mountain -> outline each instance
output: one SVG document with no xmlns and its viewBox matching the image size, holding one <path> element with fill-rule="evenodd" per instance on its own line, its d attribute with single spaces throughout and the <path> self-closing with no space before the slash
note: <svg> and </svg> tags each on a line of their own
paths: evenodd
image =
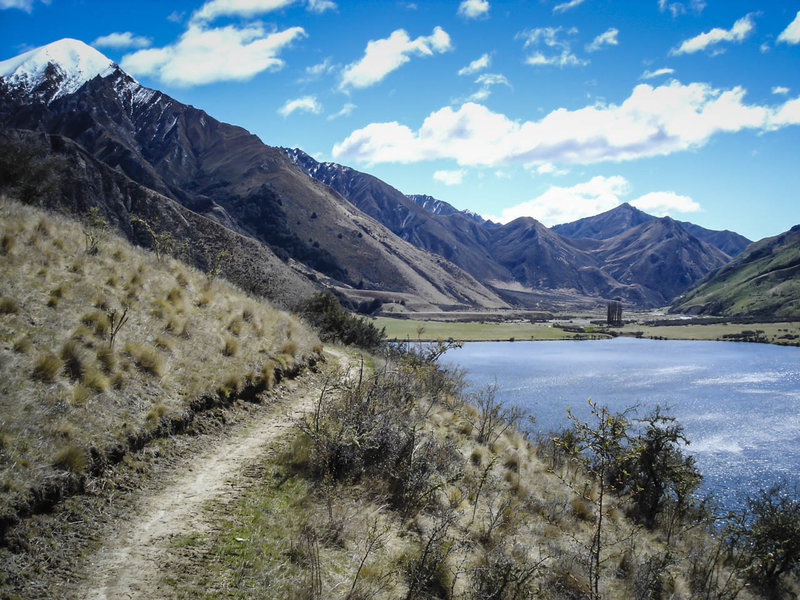
<svg viewBox="0 0 800 600">
<path fill-rule="evenodd" d="M 146 89 L 98 52 L 76 40 L 62 40 L 0 63 L 0 123 L 6 128 L 29 129 L 73 140 L 101 163 L 120 172 L 137 183 L 241 235 L 262 243 L 285 261 L 297 261 L 312 276 L 357 300 L 372 291 L 417 307 L 505 307 L 498 295 L 440 256 L 434 256 L 401 239 L 325 185 L 310 180 L 280 149 L 270 147 L 242 128 L 219 122 L 203 111 L 181 103 L 156 90 Z M 108 214 L 114 210 L 100 193 L 88 200 Z"/>
<path fill-rule="evenodd" d="M 628 203 L 623 203 L 615 208 L 600 214 L 568 223 L 553 226 L 551 230 L 570 238 L 587 238 L 601 240 L 609 239 L 639 225 L 659 218 L 648 214 L 632 206 Z M 678 221 L 691 235 L 714 246 L 729 256 L 734 257 L 746 247 L 752 241 L 734 232 L 710 230 L 688 222 Z"/>
<path fill-rule="evenodd" d="M 666 304 L 708 273 L 726 263 L 730 258 L 712 244 L 704 242 L 682 224 L 671 219 L 659 219 L 626 204 L 600 215 L 550 229 L 531 218 L 522 218 L 503 225 L 492 223 L 466 211 L 459 211 L 449 204 L 425 195 L 407 196 L 379 179 L 346 166 L 328 162 L 320 163 L 299 149 L 285 149 L 286 153 L 310 176 L 334 188 L 357 207 L 380 221 L 405 240 L 448 259 L 491 287 L 510 303 L 539 308 L 554 305 L 562 307 L 595 305 L 605 299 L 618 299 L 634 305 L 655 306 Z M 699 235 L 719 233 L 692 226 Z"/>
<path fill-rule="evenodd" d="M 771 317 L 800 318 L 800 224 L 786 232 L 751 244 L 732 261 L 720 269 L 691 291 L 678 298 L 671 308 L 672 312 L 684 312 L 693 314 L 744 315 Z"/>
<path fill-rule="evenodd" d="M 483 224 L 487 221 L 476 213 L 468 210 L 458 210 L 450 204 L 444 201 L 440 200 L 428 195 L 413 194 L 405 196 L 429 212 L 439 215 L 451 215 L 459 213 L 469 217 L 478 223 Z"/>
</svg>

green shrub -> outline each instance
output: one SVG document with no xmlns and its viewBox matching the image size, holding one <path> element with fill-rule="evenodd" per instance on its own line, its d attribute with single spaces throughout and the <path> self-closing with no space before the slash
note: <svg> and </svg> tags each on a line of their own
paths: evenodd
<svg viewBox="0 0 800 600">
<path fill-rule="evenodd" d="M 369 350 L 376 349 L 385 342 L 385 329 L 377 329 L 374 324 L 366 319 L 352 315 L 344 309 L 330 292 L 319 292 L 312 297 L 303 308 L 303 315 L 312 325 L 318 329 L 323 340 L 339 342 L 349 345 L 353 345 Z"/>
</svg>

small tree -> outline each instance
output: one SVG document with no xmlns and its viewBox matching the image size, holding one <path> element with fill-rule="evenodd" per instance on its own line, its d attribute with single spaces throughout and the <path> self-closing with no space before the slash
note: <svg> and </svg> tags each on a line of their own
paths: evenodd
<svg viewBox="0 0 800 600">
<path fill-rule="evenodd" d="M 176 249 L 176 242 L 172 234 L 168 231 L 163 231 L 157 232 L 147 221 L 135 214 L 131 214 L 130 219 L 131 223 L 142 226 L 151 237 L 153 250 L 159 263 L 165 255 L 174 253 Z"/>
<path fill-rule="evenodd" d="M 627 437 L 628 422 L 623 414 L 611 414 L 606 407 L 599 407 L 590 398 L 588 402 L 593 418 L 592 422 L 581 420 L 568 409 L 568 417 L 572 423 L 574 435 L 562 443 L 564 450 L 569 453 L 582 464 L 599 489 L 593 494 L 590 485 L 579 485 L 573 481 L 564 479 L 565 483 L 582 499 L 593 506 L 593 532 L 588 548 L 588 570 L 589 586 L 588 595 L 591 600 L 600 600 L 599 583 L 603 564 L 604 536 L 604 521 L 607 511 L 607 496 L 610 489 L 610 479 L 626 450 L 625 445 Z"/>
<path fill-rule="evenodd" d="M 98 207 L 92 206 L 85 215 L 81 218 L 82 227 L 82 231 L 85 241 L 85 249 L 88 254 L 93 255 L 97 253 L 99 249 L 99 245 L 106 237 L 108 233 L 107 222 L 105 218 L 100 212 Z"/>
</svg>

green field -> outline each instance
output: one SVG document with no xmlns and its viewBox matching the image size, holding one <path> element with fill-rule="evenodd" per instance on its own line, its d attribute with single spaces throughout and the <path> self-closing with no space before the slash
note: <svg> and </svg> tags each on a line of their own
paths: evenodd
<svg viewBox="0 0 800 600">
<path fill-rule="evenodd" d="M 464 341 L 495 341 L 558 340 L 596 338 L 602 339 L 610 336 L 601 329 L 587 324 L 589 319 L 548 323 L 452 322 L 379 317 L 373 320 L 377 328 L 385 327 L 388 340 L 420 340 L 425 341 L 449 339 Z M 631 323 L 614 330 L 622 335 L 685 340 L 723 340 L 725 335 L 738 334 L 746 331 L 761 332 L 760 336 L 771 344 L 794 344 L 800 341 L 800 322 L 737 324 L 730 323 L 707 325 L 693 324 L 649 327 L 639 323 Z M 583 325 L 587 333 L 579 334 L 564 331 L 557 324 L 577 326 Z M 788 335 L 796 338 L 781 338 Z"/>
</svg>

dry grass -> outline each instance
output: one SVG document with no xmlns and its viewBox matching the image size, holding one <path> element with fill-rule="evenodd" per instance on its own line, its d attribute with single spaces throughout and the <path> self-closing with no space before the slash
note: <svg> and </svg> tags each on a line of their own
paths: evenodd
<svg viewBox="0 0 800 600">
<path fill-rule="evenodd" d="M 168 257 L 159 264 L 155 256 L 112 236 L 101 243 L 97 254 L 87 256 L 80 227 L 72 220 L 0 198 L 0 240 L 8 240 L 0 254 L 0 340 L 0 374 L 6 383 L 0 408 L 0 426 L 8 445 L 0 465 L 0 506 L 10 506 L 32 496 L 29 491 L 44 484 L 57 468 L 54 457 L 66 448 L 65 439 L 76 448 L 110 448 L 136 430 L 150 428 L 154 407 L 162 406 L 167 414 L 181 414 L 196 397 L 215 395 L 232 373 L 259 373 L 266 361 L 275 360 L 286 337 L 283 328 L 289 316 L 246 294 L 219 278 L 209 283 L 204 274 Z M 128 320 L 119 331 L 114 346 L 110 347 L 108 311 L 128 305 Z M 303 354 L 320 342 L 313 333 L 296 324 L 293 337 Z M 227 337 L 236 339 L 237 351 L 223 357 L 220 344 Z M 68 437 L 54 428 L 53 423 L 81 423 Z M 235 337 L 228 328 L 233 317 L 243 324 Z M 70 458 L 58 464 L 76 466 Z"/>
</svg>

